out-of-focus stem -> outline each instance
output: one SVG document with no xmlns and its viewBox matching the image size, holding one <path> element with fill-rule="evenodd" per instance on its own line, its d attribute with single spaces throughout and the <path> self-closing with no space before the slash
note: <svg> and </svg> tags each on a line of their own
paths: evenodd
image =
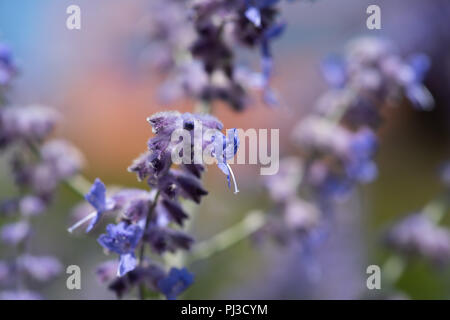
<svg viewBox="0 0 450 320">
<path fill-rule="evenodd" d="M 82 198 L 84 198 L 85 194 L 88 193 L 91 185 L 91 183 L 87 178 L 80 174 L 78 174 L 70 178 L 63 180 L 62 183 L 68 187 L 71 191 L 78 195 Z M 31 141 L 27 141 L 26 145 L 27 144 L 29 148 L 37 158 L 41 159 L 41 156 L 39 148 L 32 142 Z"/>
<path fill-rule="evenodd" d="M 190 255 L 187 260 L 188 265 L 200 260 L 206 259 L 217 253 L 227 249 L 245 239 L 261 228 L 266 223 L 266 217 L 264 213 L 260 211 L 253 211 L 248 213 L 245 218 L 236 224 L 205 241 L 198 243 L 193 247 Z"/>
</svg>

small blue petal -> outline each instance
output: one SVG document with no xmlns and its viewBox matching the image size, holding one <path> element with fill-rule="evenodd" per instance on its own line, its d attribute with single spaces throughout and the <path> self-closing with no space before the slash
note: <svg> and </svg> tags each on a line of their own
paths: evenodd
<svg viewBox="0 0 450 320">
<path fill-rule="evenodd" d="M 423 54 L 418 54 L 413 56 L 410 60 L 410 65 L 414 71 L 415 76 L 415 80 L 418 84 L 419 83 L 423 82 L 424 79 L 426 74 L 430 68 L 431 67 L 431 63 L 430 59 L 427 55 Z"/>
<path fill-rule="evenodd" d="M 228 166 L 224 163 L 218 163 L 218 166 L 221 171 L 227 176 L 228 187 L 231 188 L 230 172 Z"/>
<path fill-rule="evenodd" d="M 105 210 L 106 204 L 106 188 L 103 182 L 98 178 L 95 181 L 88 194 L 85 195 L 85 199 L 99 212 L 101 212 Z"/>
<path fill-rule="evenodd" d="M 120 277 L 131 271 L 135 269 L 137 265 L 137 260 L 134 253 L 127 253 L 129 254 L 124 254 L 120 255 L 120 259 L 118 269 L 118 276 Z"/>
<path fill-rule="evenodd" d="M 338 88 L 342 88 L 345 84 L 347 80 L 346 66 L 343 60 L 338 57 L 334 56 L 330 56 L 322 62 L 321 67 L 322 73 L 326 81 L 333 87 Z"/>
<path fill-rule="evenodd" d="M 257 8 L 253 7 L 249 7 L 245 12 L 245 15 L 247 19 L 253 23 L 256 27 L 260 27 L 261 25 L 261 16 L 260 12 Z"/>
<path fill-rule="evenodd" d="M 175 268 L 172 268 L 169 273 L 166 277 L 158 281 L 158 287 L 168 300 L 174 300 L 192 284 L 194 280 L 193 274 L 189 272 L 186 268 L 179 269 Z"/>
<path fill-rule="evenodd" d="M 85 199 L 95 208 L 97 212 L 95 217 L 91 221 L 86 230 L 86 232 L 89 232 L 96 226 L 104 212 L 113 209 L 115 203 L 111 199 L 107 199 L 106 194 L 106 188 L 103 182 L 98 178 L 97 178 L 91 188 L 88 194 L 85 195 Z"/>
</svg>

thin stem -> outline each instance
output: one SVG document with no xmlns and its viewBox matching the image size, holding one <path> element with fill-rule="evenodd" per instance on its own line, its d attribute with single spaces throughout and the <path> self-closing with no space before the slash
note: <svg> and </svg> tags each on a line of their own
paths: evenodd
<svg viewBox="0 0 450 320">
<path fill-rule="evenodd" d="M 152 219 L 154 212 L 154 210 L 157 204 L 160 195 L 160 191 L 158 190 L 155 195 L 154 199 L 148 211 L 144 228 L 144 235 L 146 234 L 145 233 L 148 228 L 149 224 Z M 142 241 L 142 242 L 139 253 L 139 266 L 142 266 L 143 264 L 144 259 L 145 255 L 145 241 Z M 145 286 L 146 285 L 142 284 L 139 287 L 139 299 L 144 301 L 145 297 Z"/>
<path fill-rule="evenodd" d="M 238 243 L 251 235 L 258 230 L 265 224 L 266 218 L 265 214 L 260 211 L 253 211 L 248 213 L 245 218 L 236 224 L 205 241 L 199 243 L 194 246 L 186 263 L 191 264 L 200 260 L 206 259 L 217 253 L 227 249 Z"/>
</svg>

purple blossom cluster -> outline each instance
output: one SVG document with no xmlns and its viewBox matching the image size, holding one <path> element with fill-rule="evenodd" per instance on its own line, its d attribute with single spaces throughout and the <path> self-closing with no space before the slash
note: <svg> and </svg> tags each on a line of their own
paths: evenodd
<svg viewBox="0 0 450 320">
<path fill-rule="evenodd" d="M 78 150 L 69 143 L 63 140 L 49 139 L 57 123 L 59 116 L 55 110 L 44 106 L 33 105 L 25 107 L 5 105 L 7 100 L 3 99 L 0 108 L 0 151 L 4 157 L 9 156 L 12 175 L 17 191 L 17 196 L 0 200 L 0 215 L 7 220 L 0 228 L 0 240 L 11 247 L 12 258 L 0 261 L 0 284 L 6 288 L 0 294 L 3 299 L 29 299 L 40 298 L 40 295 L 26 289 L 24 281 L 25 277 L 38 282 L 46 282 L 58 275 L 62 269 L 61 263 L 55 257 L 31 255 L 29 251 L 33 233 L 32 223 L 34 218 L 42 214 L 47 210 L 51 203 L 58 185 L 63 181 L 76 175 L 81 168 L 84 160 Z M 10 51 L 4 44 L 0 44 L 0 95 L 2 95 L 15 74 L 15 68 Z"/>
<path fill-rule="evenodd" d="M 399 253 L 406 256 L 419 256 L 435 264 L 440 265 L 447 263 L 450 259 L 450 229 L 440 226 L 427 215 L 421 212 L 408 215 L 395 224 L 389 231 L 386 236 L 386 242 L 389 247 Z"/>
<path fill-rule="evenodd" d="M 270 86 L 273 64 L 271 42 L 283 33 L 285 24 L 280 18 L 278 6 L 281 0 L 210 0 L 188 1 L 171 0 L 169 1 L 157 1 L 152 9 L 156 14 L 151 16 L 152 24 L 148 27 L 151 31 L 149 50 L 151 50 L 154 64 L 168 75 L 167 80 L 162 88 L 162 97 L 168 101 L 185 96 L 209 104 L 215 101 L 222 101 L 237 111 L 242 111 L 249 102 L 246 92 L 254 88 L 261 92 L 264 102 L 270 105 L 279 104 L 275 93 Z M 261 72 L 252 72 L 234 62 L 239 48 L 257 49 L 261 56 Z M 189 15 L 184 14 L 188 11 Z"/>
<path fill-rule="evenodd" d="M 401 105 L 405 100 L 422 110 L 429 110 L 433 105 L 433 99 L 422 82 L 430 63 L 425 55 L 417 55 L 409 59 L 403 59 L 387 41 L 376 38 L 363 38 L 351 42 L 343 58 L 331 57 L 323 63 L 324 76 L 332 88 L 320 98 L 315 109 L 298 123 L 292 134 L 294 143 L 301 148 L 302 157 L 281 160 L 279 175 L 268 177 L 265 181 L 271 197 L 276 203 L 275 211 L 281 213 L 282 217 L 271 220 L 265 229 L 279 238 L 285 238 L 300 231 L 303 238 L 305 234 L 315 235 L 314 231 L 326 228 L 327 218 L 336 207 L 334 203 L 348 198 L 356 186 L 373 181 L 377 175 L 377 168 L 374 159 L 378 146 L 375 130 L 380 124 L 382 107 Z"/>
<path fill-rule="evenodd" d="M 150 248 L 151 256 L 162 256 L 168 252 L 174 253 L 180 250 L 189 250 L 194 242 L 193 238 L 181 229 L 188 217 L 182 206 L 181 199 L 190 200 L 198 204 L 207 193 L 202 184 L 201 179 L 205 164 L 192 162 L 182 163 L 177 167 L 172 163 L 174 148 L 180 141 L 173 141 L 172 134 L 175 130 L 184 130 L 193 137 L 196 132 L 203 136 L 202 152 L 212 144 L 210 156 L 217 159 L 219 168 L 226 174 L 230 184 L 231 167 L 225 162 L 236 154 L 239 143 L 236 131 L 232 130 L 233 135 L 226 136 L 221 132 L 223 125 L 213 116 L 206 114 L 196 114 L 172 112 L 160 112 L 147 119 L 156 135 L 148 141 L 148 151 L 136 159 L 128 170 L 136 174 L 139 181 L 146 181 L 151 191 L 139 189 L 124 189 L 108 194 L 105 185 L 98 178 L 85 198 L 95 210 L 69 229 L 69 232 L 89 221 L 87 232 L 91 231 L 106 213 L 117 213 L 118 224 L 107 224 L 106 233 L 99 236 L 98 243 L 109 252 L 118 254 L 119 262 L 108 262 L 101 265 L 97 271 L 101 282 L 109 282 L 109 288 L 120 297 L 134 288 L 143 286 L 149 290 L 163 294 L 169 299 L 174 299 L 186 289 L 193 281 L 193 275 L 185 269 L 171 268 L 167 274 L 156 258 L 146 256 L 146 247 Z M 190 148 L 195 148 L 192 141 Z M 139 257 L 135 254 L 139 249 Z"/>
</svg>

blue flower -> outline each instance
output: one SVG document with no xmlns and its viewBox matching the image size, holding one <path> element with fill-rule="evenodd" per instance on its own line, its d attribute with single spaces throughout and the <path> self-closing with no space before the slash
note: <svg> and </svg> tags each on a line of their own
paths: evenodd
<svg viewBox="0 0 450 320">
<path fill-rule="evenodd" d="M 418 109 L 427 110 L 431 109 L 434 105 L 434 100 L 432 96 L 428 90 L 423 84 L 426 75 L 431 65 L 430 58 L 423 54 L 417 54 L 411 58 L 409 66 L 411 67 L 413 74 L 410 80 L 406 83 L 405 92 L 406 96 L 414 106 L 420 108 Z"/>
<path fill-rule="evenodd" d="M 214 152 L 214 156 L 217 160 L 219 169 L 227 176 L 228 186 L 231 187 L 231 182 L 230 175 L 233 179 L 235 189 L 235 193 L 239 192 L 235 178 L 232 170 L 227 161 L 233 158 L 236 154 L 238 150 L 239 146 L 239 138 L 238 134 L 237 129 L 233 128 L 233 129 L 228 130 L 228 136 L 226 137 L 222 133 L 218 132 L 214 137 L 213 143 L 215 144 Z"/>
<path fill-rule="evenodd" d="M 118 269 L 118 276 L 122 276 L 135 268 L 137 264 L 137 260 L 134 252 L 139 242 L 143 235 L 143 230 L 139 225 L 133 224 L 128 224 L 125 222 L 121 222 L 117 225 L 111 224 L 106 227 L 107 234 L 102 234 L 98 239 L 99 244 L 105 248 L 115 253 L 119 254 L 120 258 Z"/>
<path fill-rule="evenodd" d="M 192 284 L 194 280 L 193 274 L 189 272 L 186 268 L 179 269 L 175 268 L 172 268 L 169 273 L 166 277 L 158 281 L 158 287 L 168 300 L 174 300 Z"/>
<path fill-rule="evenodd" d="M 252 22 L 256 27 L 260 27 L 261 25 L 261 16 L 260 12 L 257 8 L 253 7 L 249 7 L 245 12 L 245 14 L 246 18 Z"/>
<path fill-rule="evenodd" d="M 90 232 L 96 225 L 99 221 L 103 213 L 106 211 L 112 210 L 114 206 L 114 201 L 106 197 L 106 188 L 103 182 L 98 178 L 95 181 L 88 194 L 85 195 L 85 199 L 96 209 L 96 213 L 94 218 L 91 221 L 89 225 L 86 230 L 86 232 Z"/>
<path fill-rule="evenodd" d="M 343 88 L 347 81 L 347 67 L 344 61 L 340 57 L 334 56 L 330 56 L 321 63 L 321 70 L 323 75 L 325 79 L 328 83 L 330 85 L 334 88 Z"/>
</svg>

